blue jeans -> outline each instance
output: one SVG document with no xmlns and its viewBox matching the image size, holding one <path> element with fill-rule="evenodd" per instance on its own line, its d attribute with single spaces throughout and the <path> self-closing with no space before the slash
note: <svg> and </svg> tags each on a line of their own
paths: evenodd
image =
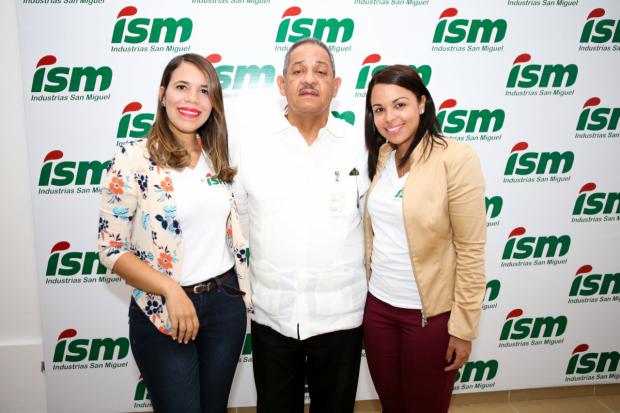
<svg viewBox="0 0 620 413">
<path fill-rule="evenodd" d="M 187 294 L 195 306 L 200 325 L 199 332 L 195 340 L 185 344 L 176 342 L 170 337 L 158 331 L 132 298 L 129 310 L 129 336 L 133 355 L 148 390 L 155 413 L 226 413 L 231 386 L 246 332 L 246 309 L 241 296 L 219 287 L 210 292 L 201 294 Z M 237 277 L 232 277 L 222 282 L 238 289 Z"/>
</svg>

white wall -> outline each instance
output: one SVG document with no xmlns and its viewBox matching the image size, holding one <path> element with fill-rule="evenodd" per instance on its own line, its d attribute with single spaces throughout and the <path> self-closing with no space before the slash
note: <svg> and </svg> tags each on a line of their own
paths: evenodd
<svg viewBox="0 0 620 413">
<path fill-rule="evenodd" d="M 0 67 L 2 98 L 0 102 L 0 122 L 4 129 L 0 138 L 4 147 L 0 151 L 0 176 L 2 199 L 0 203 L 0 278 L 2 285 L 0 299 L 0 411 L 5 412 L 46 412 L 44 377 L 40 372 L 42 356 L 41 333 L 36 277 L 29 178 L 27 164 L 22 83 L 20 71 L 15 2 L 11 0 L 0 2 L 0 55 L 4 62 Z"/>
</svg>

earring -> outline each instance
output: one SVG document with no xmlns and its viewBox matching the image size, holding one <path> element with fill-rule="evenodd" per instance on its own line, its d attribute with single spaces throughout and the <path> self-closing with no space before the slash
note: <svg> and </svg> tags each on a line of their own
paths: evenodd
<svg viewBox="0 0 620 413">
<path fill-rule="evenodd" d="M 161 102 L 161 106 L 164 107 L 166 107 L 165 101 L 163 99 Z"/>
</svg>

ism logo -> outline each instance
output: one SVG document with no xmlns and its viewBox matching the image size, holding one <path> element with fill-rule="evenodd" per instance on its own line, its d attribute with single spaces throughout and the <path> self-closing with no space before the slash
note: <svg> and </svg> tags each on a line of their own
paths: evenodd
<svg viewBox="0 0 620 413">
<path fill-rule="evenodd" d="M 270 65 L 265 65 L 261 66 L 255 65 L 239 65 L 235 66 L 222 64 L 218 65 L 222 60 L 221 54 L 211 54 L 205 58 L 213 64 L 219 77 L 222 89 L 224 91 L 247 89 L 254 89 L 260 87 L 269 87 L 273 85 L 276 75 L 276 70 L 274 66 Z"/>
<path fill-rule="evenodd" d="M 388 66 L 387 64 L 378 64 L 382 59 L 379 54 L 370 54 L 363 60 L 362 65 L 356 81 L 355 91 L 355 97 L 365 97 L 368 84 L 372 76 L 378 71 Z M 428 85 L 430 81 L 432 73 L 432 68 L 428 65 L 423 65 L 417 66 L 413 65 L 409 65 L 410 68 L 416 70 L 425 85 Z"/>
<path fill-rule="evenodd" d="M 275 42 L 276 42 L 275 51 L 287 51 L 289 46 L 285 43 L 293 43 L 304 38 L 312 37 L 320 40 L 327 44 L 329 48 L 332 52 L 350 51 L 353 46 L 344 44 L 350 42 L 354 34 L 355 24 L 351 18 L 335 19 L 337 18 L 319 18 L 299 17 L 302 13 L 301 7 L 294 6 L 285 10 L 282 15 L 280 23 L 277 30 Z"/>
<path fill-rule="evenodd" d="M 147 388 L 142 376 L 141 375 L 135 387 L 134 398 L 134 408 L 152 408 L 152 404 L 150 400 L 150 396 Z"/>
<path fill-rule="evenodd" d="M 620 273 L 593 273 L 593 267 L 590 265 L 584 265 L 578 269 L 572 282 L 570 287 L 568 303 L 573 304 L 604 302 L 620 302 Z"/>
<path fill-rule="evenodd" d="M 126 337 L 112 338 L 96 338 L 92 339 L 82 338 L 77 338 L 77 331 L 74 329 L 66 329 L 59 334 L 53 356 L 53 370 L 67 370 L 88 369 L 107 368 L 114 369 L 127 366 L 129 361 L 122 361 L 127 358 L 129 350 L 129 341 Z"/>
<path fill-rule="evenodd" d="M 454 390 L 468 390 L 473 389 L 480 390 L 492 388 L 495 386 L 495 382 L 492 381 L 497 375 L 499 368 L 498 360 L 492 359 L 488 360 L 469 361 L 460 369 L 459 369 L 455 378 L 455 383 Z"/>
<path fill-rule="evenodd" d="M 531 236 L 524 236 L 527 230 L 523 227 L 517 227 L 510 232 L 508 239 L 503 250 L 501 267 L 517 267 L 539 265 L 553 265 L 566 264 L 567 258 L 562 259 L 569 251 L 571 243 L 571 238 L 567 235 L 557 236 L 553 235 L 533 237 Z"/>
<path fill-rule="evenodd" d="M 39 190 L 38 194 L 71 194 L 100 193 L 100 189 L 98 186 L 101 182 L 103 174 L 109 167 L 111 161 L 66 161 L 62 160 L 64 156 L 63 152 L 59 150 L 53 150 L 47 154 L 44 158 L 38 181 Z M 85 185 L 95 186 L 93 188 L 86 188 Z M 65 188 L 71 185 L 76 187 Z"/>
<path fill-rule="evenodd" d="M 564 343 L 564 338 L 560 338 L 566 331 L 568 320 L 566 316 L 562 315 L 556 317 L 550 316 L 531 318 L 533 317 L 522 317 L 524 313 L 522 309 L 517 308 L 508 313 L 500 334 L 499 341 L 499 347 L 523 347 L 541 345 L 554 345 Z"/>
<path fill-rule="evenodd" d="M 494 227 L 499 225 L 500 221 L 498 217 L 501 213 L 503 205 L 503 198 L 500 196 L 493 196 L 491 197 L 485 197 L 485 205 L 487 216 L 487 227 Z"/>
<path fill-rule="evenodd" d="M 496 45 L 503 41 L 506 35 L 507 27 L 507 21 L 503 19 L 492 20 L 490 19 L 473 19 L 455 18 L 458 14 L 458 9 L 454 8 L 447 8 L 439 15 L 439 21 L 436 26 L 432 42 L 432 51 L 447 52 L 457 51 L 458 52 L 477 52 L 482 51 L 491 53 L 503 50 L 504 45 Z"/>
<path fill-rule="evenodd" d="M 336 111 L 331 111 L 331 114 L 335 117 L 343 120 L 351 125 L 355 125 L 355 113 L 351 111 L 344 111 L 340 112 Z"/>
<path fill-rule="evenodd" d="M 598 97 L 592 97 L 585 102 L 579 117 L 577 125 L 575 138 L 620 138 L 620 133 L 616 132 L 618 128 L 618 124 L 620 120 L 620 108 L 604 107 L 600 107 L 601 99 Z"/>
<path fill-rule="evenodd" d="M 110 274 L 106 267 L 100 263 L 98 252 L 94 251 L 83 252 L 71 250 L 71 244 L 66 241 L 59 241 L 51 249 L 46 268 L 46 284 L 73 284 L 103 282 L 101 283 L 121 282 L 120 278 Z"/>
<path fill-rule="evenodd" d="M 567 365 L 565 381 L 570 382 L 595 380 L 620 379 L 619 367 L 620 361 L 620 354 L 618 351 L 594 352 L 587 352 L 590 348 L 588 344 L 583 343 L 576 346 L 573 350 Z"/>
<path fill-rule="evenodd" d="M 616 222 L 620 221 L 620 192 L 604 192 L 596 191 L 597 185 L 593 182 L 589 182 L 582 186 L 574 205 L 572 213 L 572 222 Z"/>
<path fill-rule="evenodd" d="M 529 54 L 523 53 L 516 57 L 510 70 L 506 85 L 507 90 L 505 94 L 508 96 L 563 96 L 574 95 L 574 89 L 568 89 L 576 83 L 579 69 L 577 65 L 573 64 L 564 65 L 562 64 L 540 64 L 530 63 L 532 59 Z"/>
<path fill-rule="evenodd" d="M 492 309 L 496 309 L 498 304 L 496 300 L 499 296 L 501 288 L 501 283 L 498 279 L 494 279 L 488 281 L 486 286 L 485 297 L 483 305 L 483 310 Z"/>
<path fill-rule="evenodd" d="M 107 66 L 95 67 L 90 66 L 78 67 L 57 66 L 58 59 L 52 55 L 45 55 L 38 62 L 33 77 L 31 88 L 31 101 L 87 101 L 96 102 L 110 99 L 110 94 L 101 93 L 111 88 L 113 73 L 111 68 Z"/>
<path fill-rule="evenodd" d="M 443 132 L 450 135 L 456 139 L 463 141 L 483 141 L 487 142 L 500 140 L 502 135 L 498 132 L 502 129 L 505 119 L 505 111 L 501 109 L 465 109 L 457 108 L 457 101 L 454 99 L 447 99 L 439 105 L 437 117 Z"/>
<path fill-rule="evenodd" d="M 579 44 L 579 51 L 616 51 L 620 50 L 620 24 L 620 20 L 616 19 L 603 18 L 607 12 L 602 8 L 596 8 L 589 13 L 581 33 Z"/>
<path fill-rule="evenodd" d="M 239 360 L 240 363 L 245 363 L 252 362 L 252 354 L 253 350 L 252 345 L 251 335 L 249 332 L 246 336 L 242 350 Z"/>
<path fill-rule="evenodd" d="M 503 183 L 532 183 L 553 182 L 558 183 L 570 181 L 570 175 L 567 175 L 572 169 L 575 157 L 574 153 L 571 151 L 560 152 L 556 151 L 550 152 L 536 152 L 526 151 L 529 147 L 528 142 L 519 142 L 512 147 L 510 155 L 507 160 L 504 172 Z"/>
<path fill-rule="evenodd" d="M 133 6 L 127 6 L 118 13 L 113 29 L 111 44 L 112 42 L 111 52 L 172 52 L 176 53 L 190 51 L 190 45 L 180 46 L 190 40 L 193 28 L 193 21 L 187 17 L 178 19 L 169 17 L 162 18 L 135 17 L 139 10 Z"/>
<path fill-rule="evenodd" d="M 124 107 L 117 129 L 117 139 L 136 138 L 143 138 L 148 134 L 152 126 L 155 117 L 154 113 L 141 112 L 143 105 L 139 102 L 131 102 Z"/>
</svg>

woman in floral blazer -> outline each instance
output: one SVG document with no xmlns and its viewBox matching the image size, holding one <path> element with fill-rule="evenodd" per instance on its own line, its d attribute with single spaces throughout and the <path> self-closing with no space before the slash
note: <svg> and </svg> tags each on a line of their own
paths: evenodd
<svg viewBox="0 0 620 413">
<path fill-rule="evenodd" d="M 220 83 L 211 64 L 199 55 L 187 54 L 173 58 L 164 71 L 161 82 L 157 115 L 148 139 L 120 144 L 103 185 L 99 224 L 99 252 L 101 262 L 133 286 L 129 315 L 130 339 L 133 354 L 149 391 L 155 412 L 225 412 L 229 393 L 246 330 L 246 312 L 252 311 L 245 242 L 241 230 L 235 203 L 229 187 L 236 171 L 228 165 L 227 134 Z"/>
</svg>

